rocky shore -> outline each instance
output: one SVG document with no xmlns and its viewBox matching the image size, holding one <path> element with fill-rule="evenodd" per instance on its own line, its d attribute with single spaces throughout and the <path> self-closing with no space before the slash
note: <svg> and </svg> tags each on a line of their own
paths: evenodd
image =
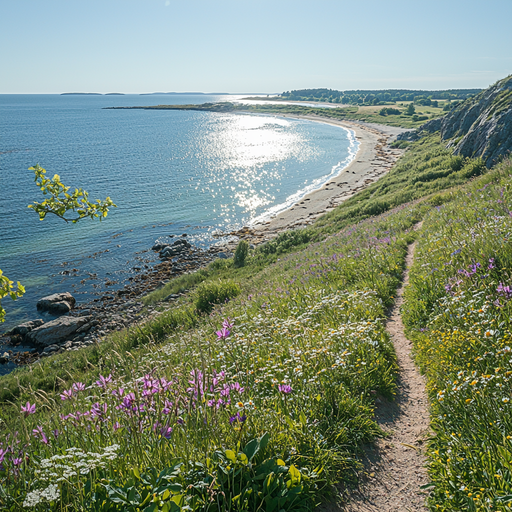
<svg viewBox="0 0 512 512">
<path fill-rule="evenodd" d="M 143 306 L 142 297 L 154 290 L 164 287 L 170 279 L 196 271 L 217 258 L 230 258 L 239 240 L 244 238 L 254 247 L 275 237 L 284 230 L 301 228 L 311 224 L 320 216 L 329 211 L 388 172 L 402 153 L 389 145 L 403 129 L 357 122 L 341 122 L 314 116 L 304 116 L 310 120 L 332 123 L 353 130 L 359 143 L 359 149 L 352 163 L 341 173 L 323 187 L 312 192 L 290 208 L 265 222 L 233 232 L 218 235 L 228 238 L 230 242 L 203 250 L 188 243 L 186 233 L 171 243 L 156 244 L 151 249 L 159 254 L 160 262 L 151 267 L 133 269 L 138 271 L 122 289 L 101 292 L 89 302 L 77 305 L 69 292 L 42 298 L 38 303 L 38 309 L 60 316 L 47 322 L 38 319 L 19 325 L 0 338 L 0 343 L 14 347 L 0 353 L 0 363 L 29 364 L 43 357 L 66 351 L 76 350 L 100 342 L 112 331 L 117 331 L 142 322 L 157 313 L 155 306 Z M 182 294 L 166 296 L 158 307 L 159 311 L 172 308 L 174 303 Z M 31 347 L 31 350 L 20 350 L 15 347 Z"/>
</svg>

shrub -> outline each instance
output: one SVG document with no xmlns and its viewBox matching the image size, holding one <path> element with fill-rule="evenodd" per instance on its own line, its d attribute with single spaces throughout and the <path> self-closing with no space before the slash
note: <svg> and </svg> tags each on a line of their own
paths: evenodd
<svg viewBox="0 0 512 512">
<path fill-rule="evenodd" d="M 234 257 L 234 263 L 235 267 L 240 267 L 244 266 L 249 250 L 249 246 L 248 242 L 244 240 L 240 240 L 237 246 Z"/>
<path fill-rule="evenodd" d="M 212 311 L 214 305 L 223 303 L 234 297 L 238 296 L 241 292 L 240 286 L 232 281 L 220 281 L 217 283 L 203 283 L 197 287 L 195 306 L 198 312 L 209 313 Z"/>
</svg>

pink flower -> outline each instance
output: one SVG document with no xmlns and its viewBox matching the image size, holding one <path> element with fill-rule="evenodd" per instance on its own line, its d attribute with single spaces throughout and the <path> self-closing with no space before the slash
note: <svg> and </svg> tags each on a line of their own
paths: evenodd
<svg viewBox="0 0 512 512">
<path fill-rule="evenodd" d="M 74 394 L 72 387 L 71 389 L 67 390 L 63 390 L 65 391 L 61 394 L 60 395 L 61 400 L 66 401 L 64 400 L 72 399 Z"/>
<path fill-rule="evenodd" d="M 28 401 L 26 404 L 26 405 L 21 407 L 21 412 L 23 412 L 25 416 L 26 417 L 30 415 L 30 414 L 34 414 L 36 410 L 36 408 L 35 404 L 31 405 Z"/>
<path fill-rule="evenodd" d="M 220 330 L 215 332 L 217 333 L 218 339 L 225 339 L 230 336 L 230 331 L 225 327 L 224 327 Z"/>
<path fill-rule="evenodd" d="M 108 377 L 101 376 L 100 374 L 99 380 L 95 382 L 97 386 L 102 388 L 106 388 L 108 383 L 111 382 L 112 382 L 112 376 L 110 373 Z"/>
<path fill-rule="evenodd" d="M 279 384 L 278 387 L 279 391 L 284 394 L 286 395 L 291 393 L 292 391 L 292 387 L 288 385 L 283 384 Z"/>
<path fill-rule="evenodd" d="M 37 426 L 36 429 L 33 429 L 32 432 L 35 438 L 37 439 L 40 437 L 42 442 L 47 445 L 48 443 L 49 445 L 49 441 L 43 430 L 41 426 Z"/>
<path fill-rule="evenodd" d="M 223 322 L 223 327 L 226 329 L 230 329 L 233 327 L 234 323 L 235 322 L 228 317 Z"/>
<path fill-rule="evenodd" d="M 72 385 L 72 388 L 75 393 L 76 392 L 83 391 L 85 390 L 85 386 L 84 384 L 80 382 L 77 382 Z"/>
</svg>

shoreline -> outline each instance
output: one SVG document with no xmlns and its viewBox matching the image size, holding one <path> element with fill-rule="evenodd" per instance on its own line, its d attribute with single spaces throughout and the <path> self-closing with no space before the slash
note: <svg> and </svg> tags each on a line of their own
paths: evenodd
<svg viewBox="0 0 512 512">
<path fill-rule="evenodd" d="M 246 239 L 250 244 L 258 245 L 274 238 L 282 231 L 306 227 L 356 193 L 377 180 L 391 169 L 398 158 L 405 151 L 390 148 L 389 143 L 405 129 L 352 121 L 339 121 L 317 115 L 303 115 L 281 114 L 280 117 L 302 119 L 335 125 L 355 132 L 355 138 L 360 144 L 352 161 L 336 176 L 319 188 L 308 193 L 297 202 L 270 219 L 225 235 L 234 235 L 238 240 L 213 246 L 206 252 L 195 246 L 180 255 L 175 261 L 163 259 L 146 271 L 139 274 L 123 288 L 96 294 L 96 298 L 78 305 L 69 316 L 93 315 L 95 321 L 90 330 L 64 343 L 29 352 L 23 351 L 30 348 L 20 339 L 11 339 L 13 348 L 20 345 L 21 352 L 9 350 L 9 363 L 16 365 L 30 364 L 42 357 L 67 350 L 76 350 L 88 345 L 101 342 L 110 332 L 141 323 L 159 314 L 158 305 L 166 304 L 164 311 L 172 308 L 182 294 L 170 295 L 155 305 L 143 306 L 142 297 L 161 287 L 175 277 L 201 269 L 218 256 L 229 257 L 234 251 L 240 239 Z M 5 333 L 0 337 L 7 341 L 12 337 Z M 142 316 L 143 308 L 148 312 Z"/>
<path fill-rule="evenodd" d="M 397 135 L 410 129 L 366 123 L 359 121 L 340 121 L 318 115 L 279 114 L 279 117 L 308 120 L 338 126 L 353 131 L 359 144 L 358 150 L 351 162 L 337 175 L 333 177 L 321 187 L 308 193 L 294 204 L 267 220 L 261 221 L 230 234 L 246 239 L 255 245 L 273 238 L 283 231 L 291 229 L 304 228 L 310 225 L 322 215 L 332 210 L 359 191 L 376 181 L 393 167 L 405 150 L 391 148 L 389 144 L 395 140 Z"/>
</svg>

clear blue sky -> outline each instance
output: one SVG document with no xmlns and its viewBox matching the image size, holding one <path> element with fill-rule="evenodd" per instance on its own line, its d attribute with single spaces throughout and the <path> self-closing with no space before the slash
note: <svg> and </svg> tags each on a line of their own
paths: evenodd
<svg viewBox="0 0 512 512">
<path fill-rule="evenodd" d="M 120 92 L 131 93 L 162 91 L 243 92 L 269 93 L 302 88 L 324 87 L 343 90 L 350 89 L 414 88 L 419 89 L 483 88 L 512 73 L 512 0 L 253 0 L 1 0 L 0 5 L 0 93 Z"/>
</svg>

